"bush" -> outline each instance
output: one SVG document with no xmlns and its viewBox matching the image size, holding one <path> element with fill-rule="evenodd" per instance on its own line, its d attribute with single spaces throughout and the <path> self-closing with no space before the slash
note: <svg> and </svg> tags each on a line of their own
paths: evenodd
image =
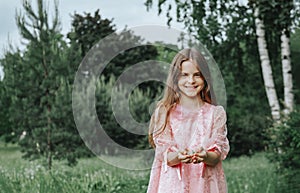
<svg viewBox="0 0 300 193">
<path fill-rule="evenodd" d="M 278 180 L 278 192 L 297 192 L 300 188 L 299 182 L 300 178 L 300 107 L 297 107 L 290 115 L 290 116 L 279 125 L 275 126 L 271 130 L 271 142 L 269 146 L 271 152 L 269 158 L 269 159 L 277 164 L 277 171 L 279 175 L 282 180 Z"/>
</svg>

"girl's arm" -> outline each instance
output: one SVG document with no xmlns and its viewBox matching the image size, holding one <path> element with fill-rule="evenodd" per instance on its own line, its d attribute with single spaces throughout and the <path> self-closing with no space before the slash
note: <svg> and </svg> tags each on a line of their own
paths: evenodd
<svg viewBox="0 0 300 193">
<path fill-rule="evenodd" d="M 167 165 L 170 166 L 174 166 L 180 163 L 180 160 L 178 158 L 178 153 L 176 152 L 168 152 L 167 159 Z"/>
<path fill-rule="evenodd" d="M 192 159 L 192 163 L 200 163 L 202 162 L 208 165 L 209 166 L 215 166 L 220 160 L 220 153 L 218 153 L 215 151 L 206 151 L 202 150 L 197 152 L 193 155 Z"/>
<path fill-rule="evenodd" d="M 227 154 L 229 150 L 229 143 L 227 137 L 227 130 L 226 123 L 227 119 L 225 109 L 221 106 L 217 106 L 215 110 L 214 115 L 213 134 L 214 143 L 210 148 L 209 146 L 208 151 L 199 151 L 200 155 L 199 156 L 203 159 L 202 161 L 206 164 L 210 166 L 214 166 L 220 162 L 220 161 L 225 159 Z M 203 155 L 200 154 L 203 153 Z"/>
<path fill-rule="evenodd" d="M 202 162 L 203 162 L 208 165 L 210 166 L 214 166 L 218 164 L 220 160 L 220 154 L 215 152 L 216 151 L 209 151 L 205 152 L 206 156 L 204 156 Z"/>
</svg>

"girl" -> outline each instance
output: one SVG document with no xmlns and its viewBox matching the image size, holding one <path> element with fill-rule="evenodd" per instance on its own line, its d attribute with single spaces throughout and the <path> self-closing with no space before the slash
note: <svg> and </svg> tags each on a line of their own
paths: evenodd
<svg viewBox="0 0 300 193">
<path fill-rule="evenodd" d="M 204 58 L 195 48 L 181 50 L 174 58 L 171 65 L 163 98 L 158 104 L 151 118 L 149 133 L 149 140 L 151 144 L 155 149 L 155 156 L 152 168 L 147 193 L 223 193 L 227 192 L 226 181 L 221 161 L 224 160 L 229 150 L 229 143 L 227 138 L 226 121 L 226 114 L 223 107 L 214 105 L 215 104 L 210 75 L 207 63 Z"/>
</svg>

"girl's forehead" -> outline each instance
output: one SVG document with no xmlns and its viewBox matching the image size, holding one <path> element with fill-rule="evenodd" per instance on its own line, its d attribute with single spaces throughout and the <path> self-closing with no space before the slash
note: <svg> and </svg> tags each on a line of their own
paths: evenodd
<svg viewBox="0 0 300 193">
<path fill-rule="evenodd" d="M 187 61 L 183 61 L 181 64 L 181 71 L 189 71 L 200 72 L 200 70 L 199 65 L 192 60 L 185 60 Z"/>
</svg>

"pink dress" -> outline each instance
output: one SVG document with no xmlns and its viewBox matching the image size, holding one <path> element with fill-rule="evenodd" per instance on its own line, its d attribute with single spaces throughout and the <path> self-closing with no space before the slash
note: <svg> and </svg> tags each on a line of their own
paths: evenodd
<svg viewBox="0 0 300 193">
<path fill-rule="evenodd" d="M 214 167 L 202 163 L 198 164 L 188 164 L 182 163 L 171 167 L 167 165 L 167 152 L 185 148 L 194 149 L 198 148 L 202 146 L 206 151 L 214 151 L 221 155 L 221 160 L 224 160 L 229 152 L 229 143 L 227 138 L 226 119 L 226 113 L 222 106 L 216 106 L 206 103 L 203 106 L 196 110 L 186 109 L 178 104 L 171 110 L 168 123 L 164 131 L 158 135 L 154 135 L 154 143 L 156 144 L 154 161 L 152 167 L 147 193 L 227 193 L 226 181 L 221 161 Z M 160 116 L 158 110 L 156 110 L 154 119 L 156 124 L 158 125 L 162 123 L 163 118 L 159 118 Z"/>
</svg>

